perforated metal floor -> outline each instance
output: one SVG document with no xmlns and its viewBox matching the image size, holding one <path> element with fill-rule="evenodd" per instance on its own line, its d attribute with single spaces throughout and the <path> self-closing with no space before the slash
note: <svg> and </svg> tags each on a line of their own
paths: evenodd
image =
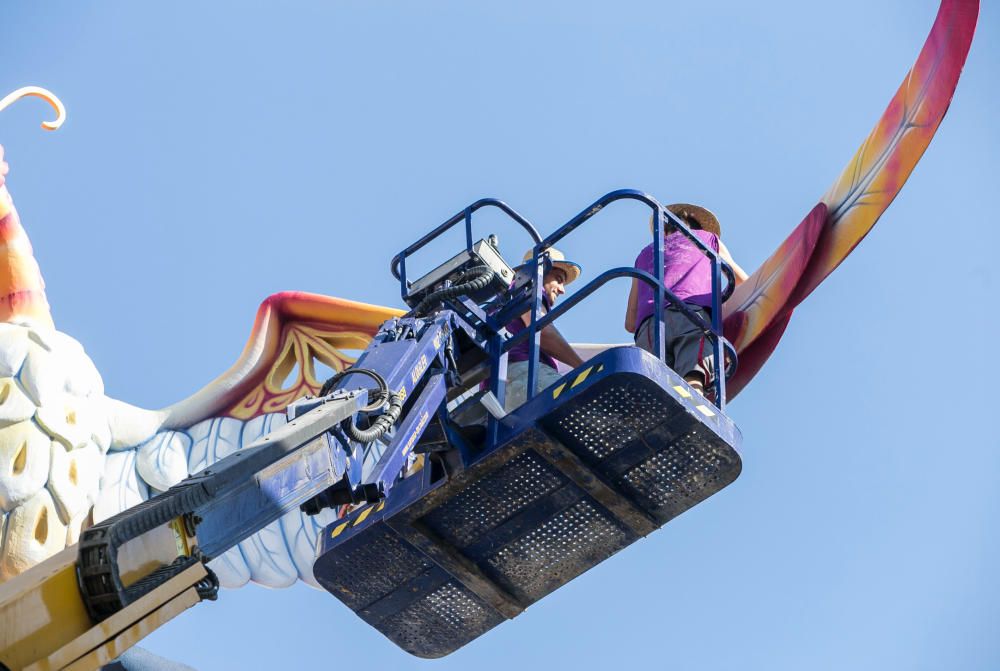
<svg viewBox="0 0 1000 671">
<path fill-rule="evenodd" d="M 740 472 L 740 460 L 734 448 L 740 435 L 727 417 L 702 406 L 662 364 L 651 375 L 648 355 L 627 352 L 604 354 L 569 391 L 548 390 L 514 414 L 522 420 L 499 447 L 485 452 L 452 479 L 431 483 L 428 472 L 398 485 L 388 503 L 355 511 L 352 517 L 327 529 L 314 571 L 321 584 L 403 649 L 423 657 L 441 657 L 482 634 L 732 482 Z"/>
</svg>

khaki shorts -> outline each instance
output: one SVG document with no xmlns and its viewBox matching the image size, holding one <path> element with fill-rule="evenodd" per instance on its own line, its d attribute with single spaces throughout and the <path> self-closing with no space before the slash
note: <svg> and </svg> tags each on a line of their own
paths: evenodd
<svg viewBox="0 0 1000 671">
<path fill-rule="evenodd" d="M 520 406 L 526 401 L 527 393 L 528 361 L 519 361 L 508 365 L 507 374 L 507 382 L 505 394 L 505 409 L 509 412 Z M 536 392 L 544 389 L 556 383 L 562 376 L 557 370 L 546 364 L 540 362 L 536 369 Z"/>
</svg>

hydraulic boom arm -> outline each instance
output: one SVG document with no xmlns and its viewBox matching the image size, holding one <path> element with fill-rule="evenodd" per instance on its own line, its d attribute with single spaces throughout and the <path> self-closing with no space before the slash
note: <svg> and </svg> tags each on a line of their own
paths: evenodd
<svg viewBox="0 0 1000 671">
<path fill-rule="evenodd" d="M 160 495 L 85 530 L 77 548 L 69 549 L 0 587 L 0 669 L 92 669 L 110 661 L 155 628 L 201 600 L 216 598 L 219 582 L 206 563 L 290 511 L 301 507 L 309 512 L 344 503 L 383 499 L 405 468 L 417 442 L 445 401 L 445 376 L 450 370 L 453 315 L 447 310 L 431 319 L 410 318 L 386 322 L 355 366 L 336 376 L 322 398 L 304 399 L 289 407 L 289 422 L 248 447 L 195 474 Z"/>
</svg>

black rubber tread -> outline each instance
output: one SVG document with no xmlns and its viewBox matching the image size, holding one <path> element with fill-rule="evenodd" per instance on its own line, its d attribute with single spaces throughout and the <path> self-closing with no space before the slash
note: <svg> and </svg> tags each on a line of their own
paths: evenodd
<svg viewBox="0 0 1000 671">
<path fill-rule="evenodd" d="M 117 551 L 122 544 L 187 513 L 208 502 L 211 497 L 209 484 L 212 473 L 205 473 L 178 484 L 167 491 L 91 527 L 81 534 L 77 566 L 77 578 L 83 600 L 90 616 L 98 623 L 133 602 L 164 582 L 200 560 L 200 556 L 180 557 L 172 564 L 160 568 L 126 588 L 122 583 L 117 564 Z"/>
</svg>

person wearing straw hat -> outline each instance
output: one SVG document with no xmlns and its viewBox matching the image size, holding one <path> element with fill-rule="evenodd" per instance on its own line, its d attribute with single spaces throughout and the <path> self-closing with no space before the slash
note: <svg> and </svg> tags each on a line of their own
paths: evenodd
<svg viewBox="0 0 1000 671">
<path fill-rule="evenodd" d="M 684 233 L 664 222 L 664 286 L 707 322 L 711 324 L 712 285 L 710 260 Z M 696 391 L 703 393 L 712 376 L 711 344 L 707 343 L 703 333 L 672 304 L 667 302 L 664 306 L 665 340 L 665 363 L 682 376 Z M 733 269 L 738 285 L 748 276 L 734 261 L 720 239 L 721 227 L 717 218 L 708 208 L 679 202 L 666 208 L 685 223 L 699 239 Z M 636 345 L 654 354 L 653 338 L 654 292 L 648 284 L 633 278 L 625 319 L 625 329 L 635 335 Z M 654 246 L 652 242 L 640 252 L 635 262 L 636 268 L 653 274 Z"/>
<path fill-rule="evenodd" d="M 560 361 L 573 368 L 581 365 L 583 361 L 552 323 L 541 330 L 540 348 L 536 379 L 536 390 L 544 389 L 553 384 L 561 377 L 556 362 Z M 566 259 L 561 251 L 549 247 L 547 269 L 544 275 L 542 287 L 542 314 L 547 313 L 553 306 L 558 297 L 564 294 L 566 286 L 577 279 L 581 273 L 580 265 Z M 527 397 L 527 384 L 529 349 L 528 339 L 524 339 L 509 351 L 508 356 L 505 408 L 509 411 L 523 404 Z M 508 332 L 513 335 L 527 328 L 530 323 L 531 315 L 530 310 L 506 325 Z M 532 249 L 523 256 L 526 263 L 532 259 Z"/>
</svg>

